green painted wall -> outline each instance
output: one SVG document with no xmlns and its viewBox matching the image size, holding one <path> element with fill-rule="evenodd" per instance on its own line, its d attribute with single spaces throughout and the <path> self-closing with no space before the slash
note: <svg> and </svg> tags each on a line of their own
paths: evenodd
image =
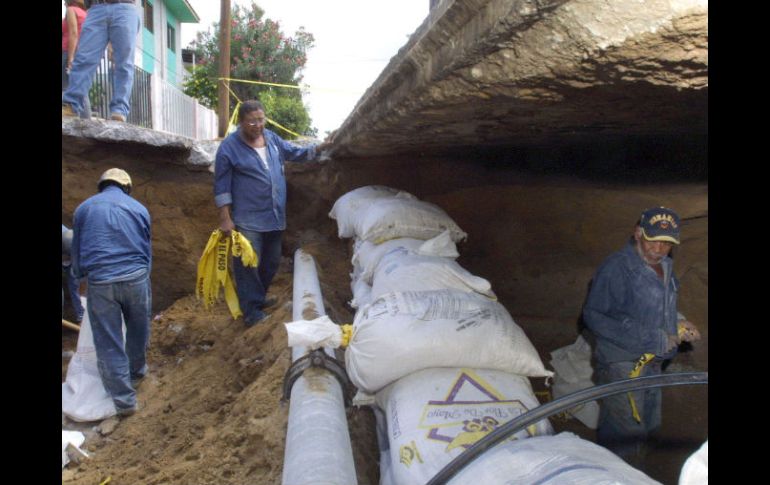
<svg viewBox="0 0 770 485">
<path fill-rule="evenodd" d="M 142 68 L 149 73 L 154 73 L 155 45 L 155 38 L 154 33 L 150 32 L 144 25 L 144 21 L 143 20 L 142 35 L 142 55 L 143 61 Z M 155 7 L 155 3 L 148 0 L 148 2 Z M 141 13 L 144 17 L 144 12 Z"/>
<path fill-rule="evenodd" d="M 166 73 L 166 79 L 171 84 L 177 86 L 177 52 L 169 49 L 170 42 L 166 37 L 168 34 L 168 26 L 164 24 L 162 27 L 164 31 L 164 37 L 166 40 L 166 52 L 167 56 Z M 180 27 L 179 23 L 170 10 L 166 9 L 167 24 L 172 26 L 176 32 L 179 32 Z M 177 38 L 171 40 L 172 43 L 178 44 Z M 178 50 L 181 48 L 177 45 L 174 46 Z"/>
</svg>

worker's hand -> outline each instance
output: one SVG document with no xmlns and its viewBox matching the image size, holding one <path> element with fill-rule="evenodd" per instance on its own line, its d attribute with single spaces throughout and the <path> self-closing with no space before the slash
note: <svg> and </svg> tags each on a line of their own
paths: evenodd
<svg viewBox="0 0 770 485">
<path fill-rule="evenodd" d="M 682 341 L 687 342 L 692 342 L 700 340 L 701 336 L 696 326 L 691 322 L 687 320 L 679 320 L 677 326 L 678 334 Z"/>
<path fill-rule="evenodd" d="M 665 352 L 667 353 L 676 348 L 681 342 L 680 338 L 678 336 L 674 335 L 668 335 L 667 338 L 667 347 Z"/>
<path fill-rule="evenodd" d="M 235 226 L 231 219 L 228 218 L 220 221 L 220 225 L 219 229 L 223 232 L 225 236 L 230 236 L 231 232 L 235 229 Z"/>
</svg>

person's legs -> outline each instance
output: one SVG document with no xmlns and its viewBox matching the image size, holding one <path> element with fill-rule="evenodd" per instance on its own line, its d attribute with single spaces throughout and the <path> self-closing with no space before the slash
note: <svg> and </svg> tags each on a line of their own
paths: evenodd
<svg viewBox="0 0 770 485">
<path fill-rule="evenodd" d="M 124 311 L 126 327 L 126 339 L 125 348 L 129 363 L 130 379 L 135 380 L 141 379 L 147 373 L 146 356 L 146 350 L 148 346 L 150 334 L 151 308 L 151 295 L 149 274 L 135 280 L 121 283 L 121 296 L 120 300 Z"/>
<path fill-rule="evenodd" d="M 242 263 L 240 258 L 233 257 L 233 274 L 235 279 L 240 308 L 243 313 L 244 321 L 249 324 L 259 321 L 265 316 L 261 309 L 265 296 L 266 291 L 263 285 L 260 277 L 259 270 L 262 264 L 262 255 L 263 233 L 243 229 L 237 227 L 236 230 L 244 236 L 250 243 L 253 250 L 257 253 L 258 259 L 258 264 L 257 268 L 249 267 L 245 267 Z"/>
<path fill-rule="evenodd" d="M 637 422 L 633 417 L 632 410 L 627 393 L 619 394 L 603 398 L 599 401 L 600 407 L 600 412 L 597 433 L 597 442 L 622 458 L 630 464 L 638 468 L 642 465 L 643 454 L 642 449 L 647 436 L 647 429 L 645 421 L 644 391 L 632 393 L 639 413 L 642 418 L 642 423 Z M 620 362 L 609 364 L 598 364 L 595 370 L 597 385 L 601 385 L 620 380 L 627 379 L 635 364 L 634 362 Z"/>
<path fill-rule="evenodd" d="M 78 46 L 69 76 L 68 86 L 62 97 L 62 103 L 71 105 L 74 111 L 80 115 L 84 115 L 85 105 L 95 72 L 104 53 L 108 40 L 108 25 L 110 4 L 98 4 L 90 8 L 82 29 L 79 39 Z"/>
<path fill-rule="evenodd" d="M 133 87 L 134 69 L 134 53 L 140 25 L 140 19 L 135 4 L 120 3 L 110 5 L 113 9 L 112 20 L 109 25 L 109 38 L 112 45 L 112 52 L 114 67 L 114 80 L 113 93 L 109 108 L 111 113 L 121 114 L 127 118 L 130 108 L 130 99 Z"/>
<path fill-rule="evenodd" d="M 97 358 L 97 365 L 105 388 L 112 398 L 118 411 L 134 408 L 136 404 L 136 394 L 130 383 L 129 360 L 124 349 L 122 329 L 122 311 L 118 298 L 121 291 L 119 287 L 122 283 L 110 284 L 101 284 L 90 283 L 87 304 L 87 309 L 92 329 Z"/>
<path fill-rule="evenodd" d="M 258 269 L 261 282 L 264 289 L 264 293 L 260 305 L 264 305 L 265 297 L 273 279 L 279 267 L 281 258 L 281 245 L 282 231 L 273 231 L 271 232 L 263 233 L 261 253 L 259 253 L 259 260 Z"/>
</svg>

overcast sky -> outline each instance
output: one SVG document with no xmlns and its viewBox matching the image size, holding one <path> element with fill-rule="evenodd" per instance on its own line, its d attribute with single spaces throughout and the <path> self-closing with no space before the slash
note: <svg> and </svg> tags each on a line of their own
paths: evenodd
<svg viewBox="0 0 770 485">
<path fill-rule="evenodd" d="M 373 83 L 390 60 L 406 42 L 428 14 L 430 0 L 257 0 L 257 4 L 265 10 L 265 17 L 278 21 L 284 34 L 292 36 L 301 25 L 315 37 L 315 45 L 309 52 L 303 81 L 312 90 L 302 95 L 321 139 L 326 133 L 339 127 L 368 87 Z M 182 44 L 185 48 L 194 38 L 197 30 L 205 30 L 214 22 L 220 22 L 220 0 L 188 0 L 202 21 L 198 24 L 182 24 Z M 249 5 L 251 0 L 231 0 L 232 5 Z"/>
</svg>

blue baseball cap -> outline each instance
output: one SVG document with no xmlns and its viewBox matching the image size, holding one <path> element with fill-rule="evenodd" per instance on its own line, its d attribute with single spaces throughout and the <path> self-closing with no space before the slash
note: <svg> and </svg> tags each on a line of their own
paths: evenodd
<svg viewBox="0 0 770 485">
<path fill-rule="evenodd" d="M 659 241 L 670 242 L 674 244 L 680 244 L 680 218 L 678 214 L 672 210 L 664 207 L 646 209 L 642 214 L 639 223 L 644 238 L 649 241 Z"/>
</svg>

